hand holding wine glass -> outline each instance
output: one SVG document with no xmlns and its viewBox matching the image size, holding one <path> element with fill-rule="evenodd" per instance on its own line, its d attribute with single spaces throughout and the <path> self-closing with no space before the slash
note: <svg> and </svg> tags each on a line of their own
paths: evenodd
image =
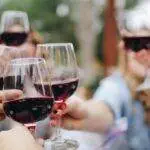
<svg viewBox="0 0 150 150">
<path fill-rule="evenodd" d="M 73 45 L 70 43 L 54 43 L 50 44 L 46 44 L 38 45 L 37 50 L 37 55 L 35 56 L 42 57 L 46 60 L 47 66 L 49 66 L 49 69 L 51 73 L 52 89 L 54 96 L 55 101 L 57 105 L 57 106 L 64 107 L 65 107 L 65 103 L 64 103 L 76 90 L 78 85 L 79 77 L 78 68 L 74 50 Z M 54 144 L 60 143 L 67 143 L 65 142 L 75 143 L 74 146 L 77 147 L 79 146 L 75 140 L 67 140 L 62 138 L 60 133 L 60 129 L 59 125 L 57 130 L 55 139 L 54 140 Z"/>
<path fill-rule="evenodd" d="M 24 124 L 33 123 L 37 121 L 41 120 L 47 117 L 50 113 L 52 109 L 53 103 L 54 102 L 53 95 L 51 89 L 51 82 L 50 78 L 45 62 L 42 58 L 19 58 L 17 59 L 11 60 L 9 64 L 7 66 L 4 77 L 4 89 L 17 89 L 22 91 L 23 95 L 19 98 L 14 99 L 10 101 L 6 98 L 4 102 L 4 112 L 5 112 L 7 116 L 16 121 Z"/>
</svg>

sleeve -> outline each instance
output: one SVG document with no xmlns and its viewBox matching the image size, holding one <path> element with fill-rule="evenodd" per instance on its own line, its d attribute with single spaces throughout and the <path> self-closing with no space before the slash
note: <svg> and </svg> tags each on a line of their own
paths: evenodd
<svg viewBox="0 0 150 150">
<path fill-rule="evenodd" d="M 15 124 L 19 124 L 18 123 L 14 121 L 7 117 L 3 120 L 1 121 L 0 122 L 0 131 L 5 131 L 11 129 Z"/>
<path fill-rule="evenodd" d="M 119 88 L 115 81 L 107 79 L 105 79 L 100 85 L 96 91 L 93 97 L 94 100 L 98 101 L 102 101 L 110 108 L 113 113 L 116 120 L 121 118 L 122 117 L 121 113 L 122 114 L 124 104 L 125 102 L 123 97 L 122 99 L 121 89 L 119 89 Z M 124 108 L 127 109 L 129 108 Z M 125 115 L 124 117 L 126 117 Z"/>
<path fill-rule="evenodd" d="M 46 139 L 50 137 L 52 133 L 52 127 L 51 129 L 49 124 L 50 120 L 49 117 L 47 117 L 47 118 L 43 120 L 36 123 L 35 136 L 38 138 L 42 138 Z"/>
</svg>

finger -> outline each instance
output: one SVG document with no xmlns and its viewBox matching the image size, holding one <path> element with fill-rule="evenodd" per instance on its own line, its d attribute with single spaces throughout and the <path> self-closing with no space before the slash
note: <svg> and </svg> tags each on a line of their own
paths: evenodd
<svg viewBox="0 0 150 150">
<path fill-rule="evenodd" d="M 5 114 L 3 109 L 3 105 L 4 104 L 0 103 L 0 121 L 4 119 L 5 119 Z"/>
<path fill-rule="evenodd" d="M 6 116 L 5 115 L 4 113 L 1 114 L 0 112 L 0 121 L 4 120 Z"/>
<path fill-rule="evenodd" d="M 66 103 L 64 102 L 59 102 L 61 103 L 56 102 L 53 107 L 53 110 L 63 109 L 62 110 L 66 108 Z"/>
<path fill-rule="evenodd" d="M 66 108 L 67 107 L 66 103 L 56 103 L 55 105 L 54 103 L 53 110 L 53 114 L 56 114 L 60 116 L 65 113 L 63 112 Z"/>
<path fill-rule="evenodd" d="M 50 117 L 50 119 L 57 119 L 61 117 L 60 115 L 55 114 L 51 114 Z"/>
<path fill-rule="evenodd" d="M 56 120 L 51 120 L 50 122 L 50 126 L 53 126 L 54 127 L 58 125 L 58 121 Z"/>
<path fill-rule="evenodd" d="M 37 140 L 36 138 L 37 143 L 43 147 L 44 145 L 44 140 L 42 138 L 38 138 Z"/>
<path fill-rule="evenodd" d="M 8 101 L 9 100 L 14 100 L 22 96 L 23 92 L 22 94 L 22 91 L 14 89 L 15 90 L 5 90 L 0 92 L 0 98 L 2 98 L 2 102 L 4 100 Z"/>
<path fill-rule="evenodd" d="M 3 108 L 3 104 L 1 102 L 0 104 L 0 113 L 4 113 Z"/>
</svg>

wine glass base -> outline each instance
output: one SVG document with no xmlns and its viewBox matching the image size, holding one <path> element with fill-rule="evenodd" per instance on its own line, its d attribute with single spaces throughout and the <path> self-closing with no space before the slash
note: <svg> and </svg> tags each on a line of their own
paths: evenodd
<svg viewBox="0 0 150 150">
<path fill-rule="evenodd" d="M 65 142 L 67 146 L 67 150 L 77 150 L 79 146 L 79 145 L 78 141 L 70 139 L 66 139 Z"/>
<path fill-rule="evenodd" d="M 68 139 L 64 140 L 66 141 L 62 140 L 58 140 L 54 141 L 56 140 L 52 140 L 48 139 L 50 140 L 46 140 L 44 145 L 44 149 L 47 150 L 77 150 L 79 146 L 79 144 L 76 140 Z"/>
<path fill-rule="evenodd" d="M 53 141 L 51 145 L 51 150 L 67 150 L 67 144 L 62 141 Z"/>
</svg>

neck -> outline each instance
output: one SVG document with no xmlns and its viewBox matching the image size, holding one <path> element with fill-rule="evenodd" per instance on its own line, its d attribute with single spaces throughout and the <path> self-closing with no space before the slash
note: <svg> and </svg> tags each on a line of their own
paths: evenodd
<svg viewBox="0 0 150 150">
<path fill-rule="evenodd" d="M 138 86 L 142 83 L 143 83 L 144 79 L 142 78 L 137 77 L 136 75 L 132 73 L 127 71 L 127 72 L 124 73 L 124 77 L 127 83 L 132 95 L 133 99 L 135 99 L 137 94 L 136 90 Z"/>
</svg>

